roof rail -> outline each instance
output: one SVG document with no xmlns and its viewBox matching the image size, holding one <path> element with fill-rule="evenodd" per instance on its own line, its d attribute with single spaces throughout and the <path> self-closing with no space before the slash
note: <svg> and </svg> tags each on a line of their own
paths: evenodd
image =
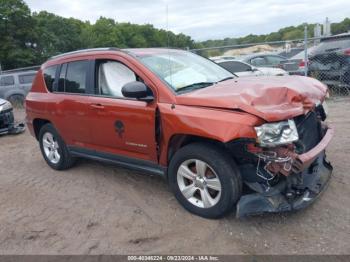
<svg viewBox="0 0 350 262">
<path fill-rule="evenodd" d="M 49 60 L 65 56 L 67 55 L 76 54 L 88 52 L 103 51 L 115 51 L 120 50 L 120 49 L 113 47 L 107 47 L 105 48 L 98 48 L 84 49 L 73 51 L 65 53 L 64 53 L 50 57 Z"/>
<path fill-rule="evenodd" d="M 39 64 L 38 66 L 34 66 L 19 68 L 7 70 L 0 71 L 0 74 L 17 73 L 15 72 L 33 71 L 36 71 L 40 69 L 40 68 Z"/>
</svg>

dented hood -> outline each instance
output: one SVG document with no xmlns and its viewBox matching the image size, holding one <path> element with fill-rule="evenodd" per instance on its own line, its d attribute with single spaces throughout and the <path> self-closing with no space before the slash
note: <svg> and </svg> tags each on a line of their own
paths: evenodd
<svg viewBox="0 0 350 262">
<path fill-rule="evenodd" d="M 316 79 L 300 76 L 286 76 L 264 77 L 237 78 L 218 83 L 212 86 L 176 96 L 177 104 L 193 106 L 199 106 L 216 108 L 241 110 L 255 115 L 269 122 L 288 119 L 305 113 L 311 109 L 317 103 L 324 100 L 327 92 L 327 87 Z"/>
</svg>

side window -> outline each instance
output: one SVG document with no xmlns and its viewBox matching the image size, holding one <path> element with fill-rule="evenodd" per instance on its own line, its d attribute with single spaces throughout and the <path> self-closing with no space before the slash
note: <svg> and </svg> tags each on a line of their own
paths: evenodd
<svg viewBox="0 0 350 262">
<path fill-rule="evenodd" d="M 33 82 L 35 75 L 36 74 L 28 74 L 24 75 L 19 75 L 19 83 L 22 84 L 31 84 Z"/>
<path fill-rule="evenodd" d="M 252 58 L 250 61 L 250 65 L 251 64 L 258 67 L 261 66 L 267 65 L 266 64 L 266 62 L 264 58 L 262 57 L 254 57 L 256 58 Z"/>
<path fill-rule="evenodd" d="M 56 71 L 57 67 L 57 65 L 53 66 L 51 66 L 44 69 L 43 72 L 45 83 L 47 88 L 51 93 L 53 90 L 53 84 L 55 80 Z"/>
<path fill-rule="evenodd" d="M 240 62 L 232 61 L 228 61 L 226 62 L 222 62 L 218 64 L 227 70 L 233 73 L 242 72 L 246 72 L 251 70 L 251 66 L 245 64 Z"/>
<path fill-rule="evenodd" d="M 77 61 L 75 62 L 71 62 L 67 64 L 67 70 L 65 79 L 64 84 L 64 91 L 68 93 L 85 93 L 87 80 L 88 61 Z"/>
<path fill-rule="evenodd" d="M 97 88 L 98 94 L 107 96 L 118 97 L 124 97 L 121 91 L 123 86 L 128 83 L 136 80 L 137 78 L 134 72 L 126 66 L 121 63 L 114 61 L 100 61 L 97 64 L 98 67 L 97 72 Z"/>
<path fill-rule="evenodd" d="M 277 65 L 281 64 L 282 61 L 284 61 L 286 60 L 282 58 L 277 56 L 268 56 L 266 57 L 267 63 L 268 65 L 273 66 L 279 66 Z"/>
<path fill-rule="evenodd" d="M 12 76 L 3 76 L 2 78 L 1 76 L 0 82 L 0 86 L 9 86 L 14 85 L 14 77 Z"/>
<path fill-rule="evenodd" d="M 58 90 L 56 91 L 60 92 L 64 92 L 65 90 L 65 81 L 67 68 L 67 64 L 63 64 L 61 67 L 58 83 Z"/>
</svg>

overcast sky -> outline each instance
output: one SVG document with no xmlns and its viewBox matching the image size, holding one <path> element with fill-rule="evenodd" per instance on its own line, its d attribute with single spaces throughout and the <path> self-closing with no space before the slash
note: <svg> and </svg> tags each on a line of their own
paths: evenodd
<svg viewBox="0 0 350 262">
<path fill-rule="evenodd" d="M 323 22 L 327 16 L 333 22 L 338 22 L 350 15 L 350 0 L 191 0 L 121 0 L 56 0 L 52 1 L 32 0 L 25 0 L 32 11 L 45 10 L 64 17 L 72 17 L 84 20 L 88 20 L 93 23 L 101 16 L 112 18 L 120 22 L 129 22 L 141 24 L 149 23 L 158 28 L 166 28 L 166 3 L 168 3 L 169 16 L 169 29 L 177 33 L 183 32 L 196 40 L 219 39 L 226 37 L 237 37 L 249 34 L 263 34 L 278 30 L 280 28 L 291 25 L 298 25 L 304 22 L 314 23 Z"/>
</svg>

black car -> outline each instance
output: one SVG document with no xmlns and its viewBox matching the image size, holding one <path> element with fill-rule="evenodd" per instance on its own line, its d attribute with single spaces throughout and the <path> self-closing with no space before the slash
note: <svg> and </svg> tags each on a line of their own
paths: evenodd
<svg viewBox="0 0 350 262">
<path fill-rule="evenodd" d="M 332 88 L 339 92 L 346 94 L 350 93 L 350 34 L 348 33 L 322 39 L 318 47 L 314 50 L 313 54 L 309 58 L 309 75 L 318 79 L 326 84 L 332 89 Z"/>
</svg>

